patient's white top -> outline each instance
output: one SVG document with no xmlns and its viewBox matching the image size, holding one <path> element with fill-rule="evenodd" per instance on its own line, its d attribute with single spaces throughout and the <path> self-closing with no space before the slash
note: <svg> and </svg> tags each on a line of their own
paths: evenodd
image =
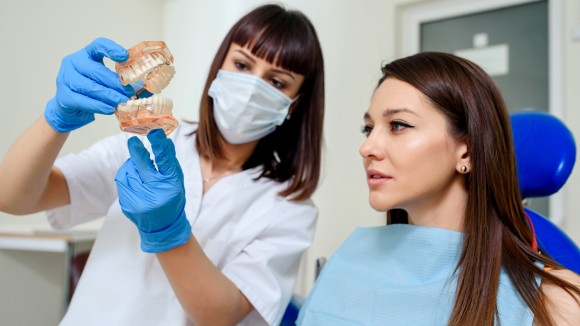
<svg viewBox="0 0 580 326">
<path fill-rule="evenodd" d="M 287 186 L 265 178 L 254 180 L 261 169 L 255 168 L 222 178 L 203 195 L 199 157 L 195 147 L 194 136 L 188 136 L 196 127 L 187 125 L 178 128 L 172 135 L 178 159 L 183 169 L 186 193 L 186 213 L 195 237 L 211 260 L 244 294 L 255 308 L 239 325 L 274 325 L 279 323 L 293 291 L 300 259 L 303 252 L 311 243 L 314 233 L 317 210 L 310 200 L 297 203 L 276 195 Z M 143 253 L 140 248 L 140 240 L 136 226 L 121 213 L 114 177 L 118 169 L 128 157 L 127 140 L 130 135 L 120 134 L 105 139 L 77 155 L 69 155 L 59 159 L 56 164 L 66 176 L 71 200 L 70 205 L 46 212 L 53 228 L 64 229 L 105 215 L 103 226 L 98 235 L 62 325 L 191 325 L 154 254 Z"/>
</svg>

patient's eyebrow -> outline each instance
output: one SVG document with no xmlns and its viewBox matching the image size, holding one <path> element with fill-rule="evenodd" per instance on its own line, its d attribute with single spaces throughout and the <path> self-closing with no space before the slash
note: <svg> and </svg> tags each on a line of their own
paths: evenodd
<svg viewBox="0 0 580 326">
<path fill-rule="evenodd" d="M 417 116 L 419 115 L 415 112 L 409 109 L 405 108 L 388 108 L 383 111 L 382 116 L 385 117 L 393 115 L 397 113 L 404 112 L 412 114 Z"/>
<path fill-rule="evenodd" d="M 382 117 L 386 117 L 402 112 L 406 112 L 414 115 L 419 116 L 417 113 L 412 110 L 405 108 L 386 108 L 382 113 Z M 363 120 L 373 120 L 368 112 L 365 112 L 364 117 L 363 115 Z"/>
</svg>

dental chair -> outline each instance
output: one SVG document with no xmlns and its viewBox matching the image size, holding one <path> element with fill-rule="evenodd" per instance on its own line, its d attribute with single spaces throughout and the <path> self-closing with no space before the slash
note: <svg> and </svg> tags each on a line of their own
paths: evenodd
<svg viewBox="0 0 580 326">
<path fill-rule="evenodd" d="M 524 202 L 528 199 L 551 196 L 560 190 L 567 180 L 575 164 L 576 148 L 573 136 L 564 123 L 552 115 L 544 112 L 534 111 L 523 111 L 510 114 L 516 156 L 519 185 Z M 549 255 L 564 267 L 580 274 L 580 249 L 561 229 L 547 218 L 525 206 L 526 211 L 532 222 L 535 231 L 539 249 Z M 578 218 L 573 215 L 568 218 Z"/>
</svg>

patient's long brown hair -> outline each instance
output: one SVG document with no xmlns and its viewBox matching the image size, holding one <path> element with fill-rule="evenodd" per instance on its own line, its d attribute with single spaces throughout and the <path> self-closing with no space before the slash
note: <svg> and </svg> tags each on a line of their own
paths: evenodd
<svg viewBox="0 0 580 326">
<path fill-rule="evenodd" d="M 382 68 L 383 75 L 379 85 L 387 78 L 395 78 L 411 85 L 428 97 L 433 105 L 447 117 L 449 135 L 467 141 L 472 168 L 467 178 L 468 200 L 465 215 L 463 249 L 457 266 L 458 282 L 455 303 L 448 325 L 493 325 L 498 318 L 497 298 L 501 267 L 505 270 L 522 298 L 532 311 L 536 321 L 543 325 L 554 325 L 547 308 L 546 298 L 536 281 L 535 276 L 551 281 L 568 292 L 580 295 L 580 289 L 537 266 L 536 261 L 556 269 L 563 268 L 549 257 L 540 254 L 531 248 L 532 234 L 522 205 L 516 170 L 516 164 L 509 117 L 505 102 L 492 79 L 476 64 L 450 54 L 431 52 L 424 52 L 391 62 Z M 392 210 L 387 213 L 389 223 L 407 223 L 406 211 Z"/>
</svg>

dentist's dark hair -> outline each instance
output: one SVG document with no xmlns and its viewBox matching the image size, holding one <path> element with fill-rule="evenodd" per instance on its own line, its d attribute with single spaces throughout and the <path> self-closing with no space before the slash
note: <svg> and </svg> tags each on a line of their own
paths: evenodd
<svg viewBox="0 0 580 326">
<path fill-rule="evenodd" d="M 523 208 L 517 177 L 515 156 L 508 110 L 500 92 L 491 78 L 476 64 L 451 54 L 432 52 L 424 52 L 397 60 L 383 66 L 379 85 L 388 78 L 394 78 L 409 84 L 426 96 L 434 107 L 446 117 L 449 135 L 467 142 L 471 165 L 470 173 L 464 176 L 468 197 L 464 223 L 464 237 L 462 253 L 457 266 L 458 282 L 455 302 L 448 325 L 493 325 L 498 319 L 497 299 L 500 275 L 500 269 L 504 269 L 520 295 L 533 313 L 536 321 L 542 325 L 554 325 L 547 308 L 547 299 L 535 278 L 537 276 L 554 283 L 570 294 L 580 295 L 580 289 L 535 264 L 539 262 L 550 268 L 563 268 L 551 258 L 532 249 L 532 233 Z M 387 223 L 407 223 L 406 211 L 395 209 L 387 212 Z"/>
<path fill-rule="evenodd" d="M 299 91 L 299 96 L 297 104 L 289 118 L 271 134 L 261 139 L 250 158 L 243 164 L 243 170 L 262 165 L 264 169 L 261 176 L 282 182 L 290 180 L 289 187 L 281 192 L 281 196 L 291 196 L 291 200 L 303 200 L 309 198 L 315 191 L 319 182 L 322 150 L 324 106 L 324 64 L 320 44 L 314 26 L 302 12 L 286 9 L 278 5 L 263 5 L 253 10 L 240 19 L 231 29 L 225 37 L 212 63 L 200 103 L 200 119 L 195 142 L 199 153 L 212 159 L 224 157 L 222 146 L 223 139 L 214 119 L 213 100 L 208 94 L 209 87 L 215 78 L 224 61 L 231 44 L 235 43 L 249 48 L 252 54 L 269 62 L 296 73 L 304 75 L 305 79 Z"/>
</svg>

